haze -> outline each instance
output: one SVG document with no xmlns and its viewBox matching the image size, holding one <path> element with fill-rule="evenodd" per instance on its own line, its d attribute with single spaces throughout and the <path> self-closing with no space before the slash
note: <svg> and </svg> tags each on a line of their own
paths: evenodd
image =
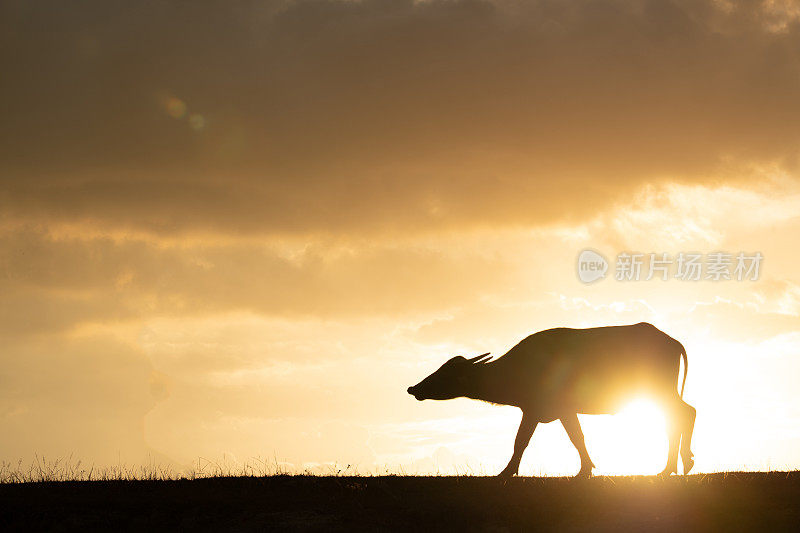
<svg viewBox="0 0 800 533">
<path fill-rule="evenodd" d="M 698 409 L 694 446 L 697 472 L 800 467 L 800 277 L 800 3 L 793 1 L 345 1 L 141 2 L 4 1 L 0 6 L 0 103 L 0 460 L 72 456 L 96 465 L 157 462 L 184 467 L 204 458 L 243 462 L 259 456 L 291 470 L 497 473 L 508 459 L 520 412 L 467 400 L 418 403 L 404 391 L 453 355 L 502 354 L 528 334 L 555 326 L 587 327 L 648 321 L 685 344 L 690 361 L 685 398 Z M 660 470 L 666 443 L 646 399 L 622 415 L 581 418 L 597 473 L 652 473 Z M 755 281 L 615 281 L 613 259 L 624 252 L 763 253 L 760 277 Z M 559 425 L 539 427 L 519 472 L 524 475 L 576 472 L 579 459 Z M 587 247 L 602 252 L 612 264 L 607 278 L 587 285 L 576 277 L 576 257 Z"/>
</svg>

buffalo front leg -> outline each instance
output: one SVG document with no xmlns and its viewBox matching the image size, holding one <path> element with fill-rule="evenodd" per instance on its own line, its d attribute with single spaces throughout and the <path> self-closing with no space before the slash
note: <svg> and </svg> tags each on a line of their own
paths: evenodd
<svg viewBox="0 0 800 533">
<path fill-rule="evenodd" d="M 503 478 L 509 478 L 517 474 L 523 453 L 529 442 L 533 434 L 538 422 L 524 412 L 522 418 L 515 441 L 513 454 L 508 464 L 498 477 Z"/>
<path fill-rule="evenodd" d="M 580 426 L 577 413 L 561 418 L 561 422 L 573 444 L 580 455 L 581 467 L 577 477 L 590 477 L 595 466 L 591 460 L 585 445 L 584 436 Z"/>
</svg>

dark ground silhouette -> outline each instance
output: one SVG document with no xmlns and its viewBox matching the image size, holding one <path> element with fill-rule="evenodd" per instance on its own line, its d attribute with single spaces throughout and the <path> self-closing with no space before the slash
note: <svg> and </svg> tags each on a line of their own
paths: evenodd
<svg viewBox="0 0 800 533">
<path fill-rule="evenodd" d="M 797 531 L 800 518 L 800 472 L 773 472 L 679 476 L 663 479 L 652 476 L 624 477 L 598 477 L 587 480 L 566 478 L 512 478 L 505 483 L 493 477 L 335 477 L 279 476 L 260 478 L 215 478 L 202 480 L 57 482 L 0 485 L 0 524 L 4 530 L 221 531 L 308 530 L 438 530 L 503 531 L 539 530 L 568 531 Z"/>
</svg>

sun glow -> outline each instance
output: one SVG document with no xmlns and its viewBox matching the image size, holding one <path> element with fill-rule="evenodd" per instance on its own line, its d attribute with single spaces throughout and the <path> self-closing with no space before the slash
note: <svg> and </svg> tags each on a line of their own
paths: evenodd
<svg viewBox="0 0 800 533">
<path fill-rule="evenodd" d="M 589 444 L 590 453 L 597 467 L 595 474 L 621 475 L 658 473 L 665 465 L 667 449 L 666 424 L 663 412 L 657 404 L 647 398 L 640 398 L 631 402 L 617 415 L 609 417 L 588 417 L 584 418 L 588 440 L 595 441 Z"/>
<path fill-rule="evenodd" d="M 624 418 L 627 423 L 635 423 L 637 428 L 652 430 L 664 428 L 665 420 L 663 413 L 659 407 L 652 401 L 645 398 L 640 398 L 631 402 L 620 412 L 620 416 Z"/>
</svg>

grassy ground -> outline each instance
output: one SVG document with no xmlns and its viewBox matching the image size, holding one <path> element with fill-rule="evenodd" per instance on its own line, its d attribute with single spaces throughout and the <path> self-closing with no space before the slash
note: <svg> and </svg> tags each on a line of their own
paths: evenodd
<svg viewBox="0 0 800 533">
<path fill-rule="evenodd" d="M 800 526 L 800 472 L 770 472 L 697 475 L 663 480 L 653 477 L 599 477 L 587 480 L 560 478 L 515 478 L 506 483 L 486 477 L 325 477 L 301 476 L 241 477 L 162 481 L 95 481 L 0 484 L 0 525 L 5 530 L 154 530 L 209 531 L 232 530 L 443 530 L 506 531 L 539 530 L 576 531 L 797 531 Z"/>
</svg>

